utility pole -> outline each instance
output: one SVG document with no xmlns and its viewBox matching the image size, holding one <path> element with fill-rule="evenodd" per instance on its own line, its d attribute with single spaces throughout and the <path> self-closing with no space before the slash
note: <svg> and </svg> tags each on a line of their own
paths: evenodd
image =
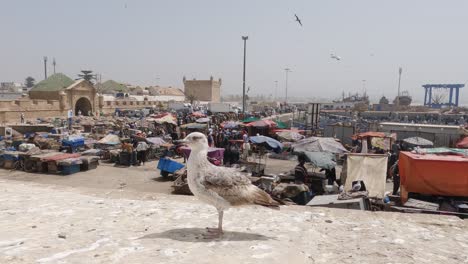
<svg viewBox="0 0 468 264">
<path fill-rule="evenodd" d="M 245 86 L 246 68 L 246 41 L 248 40 L 248 36 L 242 36 L 242 40 L 244 41 L 244 49 L 243 66 L 243 88 L 242 105 L 242 112 L 245 113 L 245 107 L 246 99 Z"/>
<path fill-rule="evenodd" d="M 53 66 L 53 73 L 56 74 L 56 61 L 54 57 L 53 59 L 53 64 L 52 62 Z"/>
<path fill-rule="evenodd" d="M 285 88 L 285 102 L 287 105 L 288 101 L 288 73 L 292 71 L 288 68 L 285 68 L 286 77 Z"/>
<path fill-rule="evenodd" d="M 47 58 L 48 60 L 47 56 L 45 56 L 43 57 L 44 63 L 44 69 L 45 79 L 47 79 Z"/>
<path fill-rule="evenodd" d="M 398 92 L 397 96 L 396 105 L 397 111 L 400 104 L 400 89 L 401 79 L 402 71 L 402 67 L 399 67 L 399 73 L 398 88 Z"/>
</svg>

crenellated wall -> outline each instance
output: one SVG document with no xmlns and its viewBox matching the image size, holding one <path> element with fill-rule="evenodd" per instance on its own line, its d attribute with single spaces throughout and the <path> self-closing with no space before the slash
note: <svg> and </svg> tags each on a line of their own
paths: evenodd
<svg viewBox="0 0 468 264">
<path fill-rule="evenodd" d="M 12 123 L 20 122 L 21 113 L 24 113 L 26 120 L 34 120 L 38 118 L 67 117 L 68 110 L 71 109 L 68 103 L 66 103 L 63 109 L 59 100 L 34 100 L 27 98 L 21 98 L 23 99 L 12 101 L 0 101 L 0 123 Z M 157 101 L 146 101 L 124 100 L 118 100 L 112 101 L 102 101 L 102 106 L 98 99 L 98 105 L 99 112 L 93 113 L 96 115 L 101 113 L 106 115 L 115 113 L 115 109 L 127 110 L 125 109 L 139 109 L 151 107 L 155 107 L 156 108 L 160 106 L 166 107 L 168 103 Z"/>
</svg>

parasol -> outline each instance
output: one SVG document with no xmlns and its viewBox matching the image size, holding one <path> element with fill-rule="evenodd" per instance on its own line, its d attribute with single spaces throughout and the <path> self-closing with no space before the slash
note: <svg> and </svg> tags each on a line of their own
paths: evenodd
<svg viewBox="0 0 468 264">
<path fill-rule="evenodd" d="M 206 123 L 210 122 L 210 118 L 200 118 L 195 121 L 198 123 Z"/>
<path fill-rule="evenodd" d="M 221 128 L 222 127 L 226 129 L 231 129 L 239 127 L 239 122 L 233 121 L 226 121 L 221 124 Z"/>
<path fill-rule="evenodd" d="M 432 141 L 419 137 L 411 137 L 403 140 L 403 142 L 411 146 L 416 147 L 416 146 L 421 147 L 433 147 L 434 143 Z"/>
<path fill-rule="evenodd" d="M 327 152 L 319 152 L 303 151 L 302 153 L 307 157 L 308 161 L 309 161 L 317 167 L 325 169 L 333 169 L 336 165 L 335 157 L 334 154 Z"/>
<path fill-rule="evenodd" d="M 255 144 L 259 144 L 263 145 L 272 150 L 278 153 L 283 149 L 283 144 L 276 140 L 272 138 L 264 136 L 253 136 L 249 138 L 250 141 Z"/>
<path fill-rule="evenodd" d="M 341 143 L 337 142 L 334 138 L 328 137 L 312 137 L 306 138 L 301 140 L 294 144 L 292 146 L 295 152 L 325 152 L 341 154 L 342 153 L 348 152 Z"/>
</svg>

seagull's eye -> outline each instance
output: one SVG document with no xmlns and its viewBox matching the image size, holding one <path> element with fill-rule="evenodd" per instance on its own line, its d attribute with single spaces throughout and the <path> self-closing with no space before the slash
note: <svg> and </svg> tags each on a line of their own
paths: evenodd
<svg viewBox="0 0 468 264">
<path fill-rule="evenodd" d="M 193 135 L 192 140 L 196 141 L 202 138 L 200 137 L 194 136 Z"/>
</svg>

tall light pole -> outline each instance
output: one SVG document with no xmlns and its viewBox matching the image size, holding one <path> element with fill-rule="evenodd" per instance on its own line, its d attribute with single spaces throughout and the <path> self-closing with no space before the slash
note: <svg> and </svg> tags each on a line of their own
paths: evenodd
<svg viewBox="0 0 468 264">
<path fill-rule="evenodd" d="M 398 87 L 398 91 L 396 103 L 397 108 L 399 107 L 400 101 L 400 89 L 401 79 L 402 71 L 402 67 L 399 67 L 399 74 Z"/>
<path fill-rule="evenodd" d="M 242 105 L 242 112 L 245 113 L 246 94 L 245 91 L 245 85 L 246 67 L 246 41 L 248 40 L 248 36 L 242 36 L 242 40 L 244 41 L 244 49 L 243 66 L 243 88 Z"/>
<path fill-rule="evenodd" d="M 45 79 L 47 79 L 47 58 L 48 60 L 47 56 L 45 56 L 43 57 L 44 63 L 44 69 Z"/>
<path fill-rule="evenodd" d="M 274 98 L 276 102 L 277 98 L 277 94 L 278 86 L 278 81 L 277 80 L 273 82 L 275 82 L 275 93 L 273 94 L 275 94 Z"/>
<path fill-rule="evenodd" d="M 288 73 L 292 71 L 288 68 L 285 68 L 286 77 L 285 86 L 285 101 L 286 105 L 288 101 Z"/>
<path fill-rule="evenodd" d="M 54 57 L 53 59 L 53 64 L 52 62 L 53 66 L 53 73 L 56 74 L 56 61 Z"/>
</svg>

